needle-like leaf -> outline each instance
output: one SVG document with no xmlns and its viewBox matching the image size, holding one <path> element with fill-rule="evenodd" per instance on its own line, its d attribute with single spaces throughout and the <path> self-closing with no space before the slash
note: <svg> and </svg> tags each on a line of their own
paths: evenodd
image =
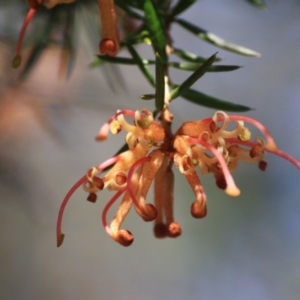
<svg viewBox="0 0 300 300">
<path fill-rule="evenodd" d="M 230 102 L 217 98 L 213 97 L 192 89 L 187 89 L 189 90 L 184 91 L 181 96 L 185 99 L 195 104 L 215 109 L 220 110 L 236 112 L 245 112 L 251 110 L 252 110 L 252 108 L 242 105 Z"/>
<path fill-rule="evenodd" d="M 160 56 L 163 62 L 167 62 L 166 47 L 166 43 L 164 29 L 158 13 L 156 8 L 152 0 L 145 0 L 144 4 L 144 8 L 146 25 L 147 29 L 148 29 L 152 45 L 153 48 L 155 53 L 159 53 Z"/>
<path fill-rule="evenodd" d="M 245 0 L 258 8 L 264 9 L 265 7 L 266 9 L 266 6 L 263 0 Z"/>
<path fill-rule="evenodd" d="M 172 10 L 172 15 L 175 16 L 180 14 L 188 8 L 197 1 L 195 0 L 179 0 L 176 4 Z"/>
<path fill-rule="evenodd" d="M 115 0 L 114 3 L 125 12 L 126 12 L 127 15 L 136 19 L 143 19 L 143 16 L 142 16 L 129 7 L 125 1 L 117 0 Z"/>
<path fill-rule="evenodd" d="M 220 48 L 236 53 L 242 55 L 253 57 L 259 57 L 262 55 L 261 54 L 257 52 L 242 46 L 228 42 L 216 35 L 206 30 L 196 26 L 193 24 L 185 20 L 181 19 L 176 19 L 176 22 L 184 28 L 194 34 L 201 39 Z"/>
<path fill-rule="evenodd" d="M 204 75 L 214 62 L 216 58 L 217 53 L 216 53 L 209 58 L 193 73 L 180 85 L 173 89 L 170 95 L 170 99 L 172 100 L 176 98 L 182 94 L 182 93 L 188 89 L 200 78 Z"/>
<path fill-rule="evenodd" d="M 198 69 L 201 65 L 201 64 L 188 63 L 174 62 L 169 62 L 168 65 L 175 68 L 186 71 L 194 71 Z M 233 65 L 213 65 L 206 71 L 209 72 L 220 72 L 233 71 L 238 69 L 242 67 L 241 66 Z"/>
<path fill-rule="evenodd" d="M 126 44 L 127 47 L 129 51 L 132 56 L 133 60 L 135 61 L 138 66 L 140 70 L 144 75 L 148 81 L 152 86 L 155 86 L 155 82 L 152 75 L 147 67 L 143 62 L 143 59 L 142 59 L 134 48 L 134 47 L 129 44 Z"/>
<path fill-rule="evenodd" d="M 202 57 L 201 57 L 191 52 L 177 48 L 174 48 L 173 51 L 172 55 L 173 54 L 182 59 L 189 62 L 196 63 L 204 63 L 207 59 L 208 58 Z M 221 61 L 223 59 L 219 58 L 216 58 L 215 62 Z"/>
</svg>

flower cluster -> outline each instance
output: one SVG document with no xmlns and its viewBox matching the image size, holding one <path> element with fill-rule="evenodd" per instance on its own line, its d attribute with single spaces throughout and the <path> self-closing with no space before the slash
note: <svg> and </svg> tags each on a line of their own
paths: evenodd
<svg viewBox="0 0 300 300">
<path fill-rule="evenodd" d="M 168 110 L 163 110 L 159 121 L 154 120 L 151 112 L 145 109 L 137 111 L 124 110 L 119 111 L 104 124 L 97 136 L 97 140 L 105 140 L 110 130 L 114 135 L 123 130 L 127 132 L 126 140 L 129 150 L 109 159 L 96 167 L 88 169 L 87 173 L 73 186 L 63 200 L 59 213 L 57 224 L 57 247 L 62 244 L 64 237 L 61 228 L 64 210 L 72 195 L 81 185 L 88 194 L 87 200 L 95 202 L 97 198 L 96 194 L 105 188 L 116 192 L 103 209 L 102 222 L 107 233 L 116 241 L 125 247 L 132 244 L 134 238 L 130 231 L 120 228 L 132 205 L 140 217 L 145 221 L 154 221 L 154 235 L 159 238 L 180 236 L 181 232 L 180 224 L 174 221 L 173 212 L 173 197 L 174 175 L 172 169 L 174 163 L 189 183 L 195 195 L 195 199 L 191 206 L 191 215 L 196 218 L 203 218 L 207 215 L 206 195 L 197 173 L 198 166 L 203 175 L 211 173 L 215 176 L 217 187 L 224 190 L 229 196 L 238 196 L 241 192 L 236 186 L 231 174 L 238 166 L 238 162 L 258 163 L 259 168 L 264 171 L 268 165 L 264 160 L 265 152 L 271 152 L 289 161 L 300 170 L 300 163 L 289 155 L 279 150 L 267 129 L 258 121 L 249 117 L 238 115 L 228 115 L 218 110 L 211 118 L 195 121 L 189 121 L 182 124 L 174 135 L 171 131 L 171 124 L 172 116 Z M 110 206 L 123 194 L 122 200 L 112 222 L 108 225 L 106 216 Z M 260 130 L 264 137 L 251 140 L 251 133 L 244 123 L 251 124 Z M 147 194 L 152 182 L 154 182 L 154 205 L 146 201 Z M 134 125 L 130 124 L 125 120 L 124 115 L 134 118 Z M 235 128 L 229 131 L 228 126 L 231 121 L 235 121 Z M 102 177 L 102 172 L 109 166 L 113 167 Z"/>
<path fill-rule="evenodd" d="M 117 24 L 115 8 L 113 0 L 98 0 L 99 9 L 100 13 L 100 19 L 102 31 L 102 38 L 99 44 L 99 50 L 101 54 L 106 54 L 110 56 L 114 56 L 118 53 L 119 49 L 119 34 Z M 14 68 L 18 68 L 22 62 L 22 58 L 21 51 L 24 37 L 28 26 L 31 21 L 34 17 L 36 13 L 41 6 L 45 6 L 47 9 L 51 9 L 59 4 L 68 4 L 73 3 L 77 0 L 26 0 L 29 7 L 29 10 L 26 16 L 21 29 L 19 36 L 14 59 L 13 58 L 12 65 Z"/>
</svg>

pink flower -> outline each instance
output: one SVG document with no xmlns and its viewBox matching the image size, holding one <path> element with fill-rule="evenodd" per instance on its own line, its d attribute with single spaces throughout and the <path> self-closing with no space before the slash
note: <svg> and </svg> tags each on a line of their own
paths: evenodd
<svg viewBox="0 0 300 300">
<path fill-rule="evenodd" d="M 231 174 L 238 166 L 239 162 L 258 163 L 259 168 L 264 171 L 268 165 L 264 160 L 266 152 L 271 152 L 289 161 L 300 170 L 300 163 L 292 157 L 278 149 L 271 135 L 263 125 L 250 117 L 235 115 L 229 116 L 223 112 L 219 111 L 210 118 L 198 121 L 187 121 L 173 135 L 171 131 L 171 122 L 154 120 L 151 112 L 145 109 L 135 112 L 128 110 L 118 111 L 100 130 L 97 136 L 97 140 L 103 140 L 107 138 L 109 130 L 115 135 L 124 129 L 127 133 L 126 140 L 129 150 L 109 159 L 96 167 L 90 168 L 85 175 L 73 186 L 64 199 L 60 209 L 57 224 L 57 247 L 63 243 L 64 235 L 61 231 L 62 217 L 67 203 L 74 192 L 81 186 L 89 193 L 87 199 L 92 202 L 96 201 L 98 192 L 105 188 L 115 191 L 114 195 L 105 206 L 102 215 L 102 222 L 107 234 L 123 246 L 128 246 L 132 243 L 134 238 L 130 231 L 120 228 L 132 205 L 144 221 L 154 221 L 154 235 L 159 238 L 180 236 L 181 232 L 180 224 L 174 221 L 173 210 L 173 197 L 174 175 L 172 169 L 174 163 L 189 183 L 195 195 L 195 199 L 191 206 L 191 215 L 196 218 L 203 218 L 207 215 L 206 195 L 197 173 L 198 167 L 203 175 L 211 173 L 215 176 L 217 187 L 224 189 L 229 196 L 238 196 L 240 192 L 233 179 Z M 111 205 L 123 194 L 120 205 L 110 225 L 106 222 L 107 213 Z M 245 122 L 255 126 L 261 131 L 266 141 L 261 138 L 251 141 L 251 131 L 245 126 Z M 153 181 L 154 183 L 154 205 L 146 201 L 147 193 Z M 128 116 L 134 118 L 134 125 L 129 124 L 123 117 Z M 231 121 L 237 122 L 234 129 L 228 131 L 228 126 Z M 104 176 L 100 177 L 100 173 L 106 168 L 114 165 Z"/>
<path fill-rule="evenodd" d="M 110 56 L 114 56 L 118 53 L 119 49 L 119 34 L 117 24 L 115 8 L 113 0 L 98 0 L 99 7 L 100 13 L 100 19 L 102 31 L 102 38 L 99 45 L 99 50 L 101 54 L 107 54 Z M 51 9 L 59 4 L 69 4 L 74 2 L 77 0 L 44 0 L 46 1 L 38 0 L 26 0 L 29 7 L 29 10 L 26 16 L 21 29 L 18 40 L 16 48 L 15 56 L 12 62 L 12 67 L 17 68 L 21 65 L 22 61 L 22 53 L 21 55 L 22 46 L 26 31 L 28 26 L 34 17 L 38 9 L 43 5 L 47 8 Z"/>
</svg>

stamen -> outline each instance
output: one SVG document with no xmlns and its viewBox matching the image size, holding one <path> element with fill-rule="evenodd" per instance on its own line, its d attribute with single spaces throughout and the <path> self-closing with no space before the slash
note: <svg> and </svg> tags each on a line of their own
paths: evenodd
<svg viewBox="0 0 300 300">
<path fill-rule="evenodd" d="M 274 154 L 281 157 L 285 159 L 291 163 L 296 167 L 299 169 L 300 169 L 300 162 L 298 161 L 293 157 L 282 151 L 278 149 L 271 149 L 268 147 L 264 146 L 264 150 Z M 225 140 L 231 143 L 235 143 L 252 147 L 256 145 L 257 145 L 257 143 L 250 141 L 246 141 L 244 142 L 239 140 L 239 139 L 230 138 Z"/>
<path fill-rule="evenodd" d="M 250 139 L 251 133 L 245 126 L 244 128 L 244 122 L 240 120 L 237 121 L 236 127 L 232 130 L 231 131 L 225 130 L 227 127 L 229 123 L 229 118 L 227 114 L 223 113 L 218 117 L 222 119 L 222 117 L 226 119 L 226 123 L 225 120 L 222 125 L 218 128 L 216 123 L 218 114 L 215 114 L 212 119 L 216 121 L 211 122 L 210 127 L 212 134 L 212 136 L 220 142 L 222 139 L 227 138 L 239 136 L 242 139 Z M 211 124 L 215 124 L 214 126 Z M 218 112 L 219 114 L 220 115 L 220 112 Z"/>
<path fill-rule="evenodd" d="M 102 179 L 98 177 L 95 176 L 93 179 L 93 182 L 96 187 L 100 190 L 102 190 L 104 187 L 104 183 Z"/>
<path fill-rule="evenodd" d="M 174 238 L 175 238 L 181 235 L 181 231 L 182 232 L 180 224 L 177 222 L 172 222 L 168 224 L 167 229 L 167 233 L 169 237 Z"/>
<path fill-rule="evenodd" d="M 227 186 L 225 190 L 226 193 L 231 196 L 238 196 L 240 193 L 240 191 L 236 186 L 230 172 L 226 163 L 223 157 L 217 149 L 211 145 L 206 142 L 199 139 L 192 138 L 188 138 L 187 140 L 192 143 L 198 143 L 206 148 L 214 154 L 221 166 L 226 182 Z"/>
<path fill-rule="evenodd" d="M 261 148 L 261 151 L 255 157 L 251 157 L 250 151 L 241 147 L 236 144 L 229 146 L 228 151 L 229 155 L 229 159 L 228 166 L 231 171 L 237 167 L 237 165 L 238 161 L 242 161 L 248 163 L 252 163 L 261 161 L 264 157 L 265 152 L 263 148 Z"/>
<path fill-rule="evenodd" d="M 160 222 L 156 222 L 156 221 L 155 219 L 154 234 L 156 238 L 163 238 L 167 236 L 167 227 L 164 223 Z"/>
<path fill-rule="evenodd" d="M 127 181 L 127 177 L 125 173 L 123 172 L 118 172 L 115 176 L 115 180 L 117 184 L 118 185 L 120 186 L 124 185 Z"/>
<path fill-rule="evenodd" d="M 110 56 L 114 56 L 118 53 L 119 49 L 119 35 L 117 25 L 115 9 L 114 2 L 113 0 L 98 0 L 99 7 L 100 13 L 100 19 L 102 26 L 102 39 L 100 42 L 99 49 L 101 54 L 107 54 Z"/>
<path fill-rule="evenodd" d="M 174 154 L 176 155 L 174 157 L 176 162 L 179 163 L 179 171 L 183 174 L 189 174 L 194 171 L 195 167 L 192 163 L 191 159 L 188 155 L 184 155 L 180 157 L 179 158 L 178 154 Z"/>
<path fill-rule="evenodd" d="M 134 240 L 134 238 L 131 232 L 125 229 L 119 229 L 122 224 L 132 205 L 132 202 L 130 197 L 128 193 L 128 191 L 126 191 L 121 202 L 113 219 L 111 223 L 109 228 L 110 232 L 110 236 L 117 242 L 122 245 L 126 247 L 132 244 Z"/>
<path fill-rule="evenodd" d="M 99 141 L 105 140 L 108 136 L 109 131 L 110 129 L 110 125 L 116 120 L 119 115 L 126 115 L 131 117 L 134 118 L 135 114 L 135 112 L 131 110 L 120 110 L 111 117 L 109 119 L 100 129 L 96 137 L 96 140 L 101 140 Z"/>
<path fill-rule="evenodd" d="M 143 129 L 144 129 L 148 128 L 153 121 L 153 113 L 146 109 L 140 109 L 142 110 L 137 110 L 135 113 L 135 123 L 140 127 Z"/>
<path fill-rule="evenodd" d="M 201 152 L 197 145 L 193 144 L 190 144 L 186 152 L 187 154 L 190 159 L 190 164 L 192 167 L 196 167 L 198 164 L 198 160 L 202 153 Z M 193 147 L 197 148 L 193 150 Z"/>
<path fill-rule="evenodd" d="M 122 127 L 118 121 L 116 120 L 114 120 L 110 125 L 110 129 L 111 133 L 115 135 L 119 133 L 122 129 Z"/>
<path fill-rule="evenodd" d="M 74 184 L 74 185 L 69 191 L 66 195 L 60 207 L 59 213 L 58 215 L 56 232 L 57 234 L 57 247 L 60 247 L 63 242 L 64 238 L 64 234 L 62 232 L 61 228 L 64 211 L 66 206 L 74 192 L 87 181 L 87 176 L 85 175 Z M 119 161 L 120 157 L 119 155 L 117 156 L 109 159 L 103 163 L 98 166 L 97 167 L 98 171 L 100 171 L 113 164 Z"/>
<path fill-rule="evenodd" d="M 196 172 L 194 171 L 193 173 L 186 175 L 185 176 L 193 190 L 194 193 L 196 197 L 196 199 L 193 203 L 191 207 L 191 213 L 194 218 L 202 218 L 206 216 L 207 212 L 206 199 L 206 195 L 203 188 L 199 178 Z"/>
<path fill-rule="evenodd" d="M 123 194 L 126 189 L 127 188 L 123 188 L 117 191 L 117 192 L 109 201 L 105 206 L 102 213 L 102 222 L 103 226 L 105 229 L 108 235 L 110 235 L 110 230 L 106 220 L 107 213 L 109 209 L 116 200 Z"/>
<path fill-rule="evenodd" d="M 262 160 L 258 163 L 260 164 L 258 165 L 260 170 L 263 171 L 265 171 L 267 167 L 267 162 Z"/>
<path fill-rule="evenodd" d="M 95 203 L 97 199 L 97 195 L 94 193 L 90 193 L 88 197 L 87 198 L 88 201 L 94 203 Z"/>
<path fill-rule="evenodd" d="M 251 136 L 251 132 L 250 131 L 247 127 L 245 127 L 241 130 L 243 131 L 239 134 L 238 133 L 238 138 L 243 141 L 247 141 L 250 140 Z"/>
<path fill-rule="evenodd" d="M 29 24 L 33 18 L 36 12 L 42 1 L 40 0 L 36 0 L 38 1 L 28 1 L 28 5 L 31 7 L 28 12 L 23 23 L 19 36 L 18 41 L 16 48 L 16 51 L 15 56 L 12 62 L 12 66 L 13 68 L 17 68 L 21 65 L 22 61 L 21 50 L 23 42 L 24 37 L 26 32 L 26 30 Z"/>
<path fill-rule="evenodd" d="M 249 153 L 250 157 L 253 158 L 261 155 L 262 151 L 264 150 L 264 146 L 260 144 L 256 143 L 258 144 L 255 144 L 252 148 Z"/>
<path fill-rule="evenodd" d="M 265 136 L 267 140 L 267 145 L 266 143 L 265 147 L 271 150 L 276 150 L 277 148 L 276 144 L 270 133 L 263 124 L 262 124 L 258 121 L 252 118 L 246 116 L 238 115 L 229 115 L 229 120 L 234 121 L 232 120 L 239 121 L 244 121 L 249 123 L 253 125 L 259 129 Z M 210 118 L 202 120 L 202 122 L 207 123 L 212 119 Z M 224 120 L 224 117 L 222 117 L 218 116 L 218 120 L 220 121 Z"/>
</svg>

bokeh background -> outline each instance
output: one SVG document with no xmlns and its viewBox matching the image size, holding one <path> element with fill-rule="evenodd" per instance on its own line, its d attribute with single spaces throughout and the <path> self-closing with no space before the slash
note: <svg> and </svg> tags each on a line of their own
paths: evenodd
<svg viewBox="0 0 300 300">
<path fill-rule="evenodd" d="M 0 299 L 10 300 L 21 299 L 100 299 L 163 300 L 202 299 L 255 300 L 300 299 L 300 198 L 299 171 L 284 160 L 267 154 L 268 168 L 266 172 L 259 171 L 256 165 L 242 165 L 234 175 L 242 193 L 239 198 L 231 198 L 215 187 L 213 176 L 207 176 L 202 179 L 208 198 L 208 216 L 201 221 L 190 217 L 190 206 L 195 197 L 184 179 L 176 170 L 175 203 L 175 219 L 182 224 L 182 237 L 175 239 L 158 240 L 153 237 L 152 224 L 144 223 L 134 212 L 130 213 L 123 225 L 136 236 L 132 247 L 124 248 L 109 238 L 100 224 L 101 211 L 111 194 L 104 191 L 95 205 L 85 201 L 86 195 L 82 190 L 76 192 L 66 210 L 63 226 L 66 237 L 62 248 L 56 249 L 55 226 L 59 206 L 68 189 L 84 174 L 86 170 L 111 156 L 123 143 L 124 135 L 112 136 L 104 143 L 95 143 L 94 137 L 103 122 L 118 108 L 153 108 L 153 103 L 139 100 L 138 95 L 153 91 L 135 67 L 106 68 L 91 70 L 87 67 L 96 52 L 83 30 L 82 19 L 78 20 L 78 57 L 70 80 L 58 79 L 59 51 L 53 47 L 45 51 L 28 78 L 21 83 L 15 82 L 16 71 L 10 69 L 10 62 L 13 56 L 13 41 L 20 26 L 22 11 L 0 8 L 1 32 L 4 41 L 0 45 L 0 276 Z M 281 149 L 300 159 L 299 119 L 300 97 L 300 1 L 269 0 L 267 10 L 257 10 L 244 1 L 202 0 L 182 16 L 226 39 L 259 51 L 263 56 L 258 59 L 243 57 L 217 49 L 197 39 L 174 24 L 172 30 L 176 46 L 207 56 L 217 51 L 226 64 L 238 64 L 245 67 L 232 73 L 207 74 L 194 86 L 205 93 L 255 108 L 249 115 L 263 122 L 273 134 Z M 181 100 L 175 100 L 170 109 L 175 114 L 174 129 L 187 120 L 204 118 L 213 115 L 212 110 L 199 107 Z M 186 77 L 186 72 L 172 72 L 173 81 L 180 82 Z M 115 205 L 110 212 L 110 219 L 116 210 Z M 152 53 L 145 48 L 145 56 Z M 124 78 L 116 81 L 116 74 Z"/>
</svg>

